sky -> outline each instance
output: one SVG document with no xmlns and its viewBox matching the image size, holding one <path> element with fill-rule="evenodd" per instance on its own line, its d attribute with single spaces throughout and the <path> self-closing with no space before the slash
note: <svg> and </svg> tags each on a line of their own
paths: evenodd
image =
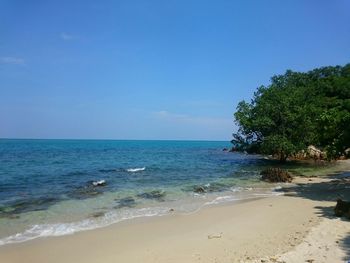
<svg viewBox="0 0 350 263">
<path fill-rule="evenodd" d="M 178 0 L 160 1 L 85 1 L 0 0 L 0 138 L 124 139 L 231 140 L 231 135 L 237 128 L 234 123 L 233 114 L 239 101 L 251 99 L 254 91 L 259 85 L 268 85 L 271 77 L 276 74 L 283 74 L 286 70 L 305 71 L 321 66 L 334 65 L 344 65 L 350 62 L 350 0 L 318 0 L 254 1 L 250 0 L 234 1 Z"/>
</svg>

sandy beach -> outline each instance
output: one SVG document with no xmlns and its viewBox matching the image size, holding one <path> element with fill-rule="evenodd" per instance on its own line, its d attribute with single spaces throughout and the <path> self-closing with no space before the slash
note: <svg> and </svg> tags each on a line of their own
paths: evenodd
<svg viewBox="0 0 350 263">
<path fill-rule="evenodd" d="M 0 79 L 0 263 L 350 263 L 350 0 L 320 1 L 122 1 L 5 1 L 1 1 Z"/>
<path fill-rule="evenodd" d="M 333 217 L 333 208 L 337 197 L 349 198 L 350 189 L 348 180 L 343 174 L 318 177 L 301 177 L 295 178 L 294 182 L 281 189 L 284 195 L 235 203 L 207 207 L 191 214 L 177 214 L 175 210 L 172 215 L 159 217 L 139 218 L 115 224 L 104 228 L 81 232 L 71 235 L 57 237 L 41 238 L 22 243 L 7 245 L 0 247 L 0 262 L 13 263 L 25 262 L 30 263 L 79 262 L 233 262 L 343 262 L 350 258 L 350 222 L 346 219 Z"/>
</svg>

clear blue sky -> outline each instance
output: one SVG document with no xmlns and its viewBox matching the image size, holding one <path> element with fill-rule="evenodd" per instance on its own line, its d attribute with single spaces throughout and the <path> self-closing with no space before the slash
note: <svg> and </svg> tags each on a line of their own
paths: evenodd
<svg viewBox="0 0 350 263">
<path fill-rule="evenodd" d="M 343 65 L 350 62 L 350 1 L 328 1 L 322 0 L 294 1 L 206 1 L 202 0 L 144 1 L 42 1 L 0 0 L 0 137 L 15 138 L 85 138 L 138 139 L 190 139 L 229 140 L 234 129 L 233 113 L 238 102 L 243 99 L 250 99 L 257 86 L 268 83 L 271 75 L 283 73 L 288 69 L 305 71 L 316 67 L 328 65 Z"/>
</svg>

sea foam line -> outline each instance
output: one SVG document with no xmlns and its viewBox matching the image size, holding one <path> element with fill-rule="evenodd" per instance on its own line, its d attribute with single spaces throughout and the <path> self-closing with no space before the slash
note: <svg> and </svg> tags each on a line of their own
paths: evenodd
<svg viewBox="0 0 350 263">
<path fill-rule="evenodd" d="M 0 239 L 0 246 L 7 244 L 23 242 L 42 237 L 57 236 L 70 235 L 82 231 L 105 227 L 122 221 L 135 218 L 157 216 L 161 216 L 169 214 L 170 208 L 168 207 L 146 207 L 148 208 L 130 209 L 116 212 L 116 211 L 107 212 L 105 215 L 97 219 L 90 218 L 82 220 L 82 221 L 67 223 L 45 224 L 35 225 L 23 232 L 19 233 Z M 271 192 L 257 193 L 251 193 L 243 198 L 232 195 L 219 196 L 210 201 L 204 203 L 193 211 L 185 214 L 191 214 L 198 211 L 205 206 L 218 204 L 228 202 L 238 201 L 252 199 L 256 198 L 257 196 L 264 197 L 283 195 L 284 193 L 272 191 Z M 238 191 L 252 191 L 252 188 L 238 188 L 234 189 L 231 189 L 231 193 Z"/>
<path fill-rule="evenodd" d="M 145 167 L 141 167 L 143 168 L 131 168 L 127 169 L 127 172 L 136 172 L 143 171 L 147 168 Z"/>
<path fill-rule="evenodd" d="M 35 239 L 40 237 L 59 236 L 74 234 L 74 233 L 86 230 L 90 230 L 94 229 L 108 226 L 115 223 L 134 218 L 156 216 L 161 216 L 169 213 L 169 208 L 165 207 L 151 207 L 147 208 L 143 208 L 130 210 L 126 210 L 122 212 L 109 212 L 99 219 L 85 219 L 81 221 L 68 223 L 46 224 L 34 225 L 28 229 L 23 232 L 19 233 L 0 239 L 0 246 L 7 244 L 14 243 L 18 243 Z"/>
</svg>

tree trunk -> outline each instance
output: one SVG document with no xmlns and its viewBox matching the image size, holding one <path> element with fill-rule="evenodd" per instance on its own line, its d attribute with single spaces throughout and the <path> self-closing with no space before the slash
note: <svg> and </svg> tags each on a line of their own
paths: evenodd
<svg viewBox="0 0 350 263">
<path fill-rule="evenodd" d="M 279 156 L 279 162 L 281 163 L 285 163 L 287 159 L 287 155 L 283 152 L 281 152 Z"/>
</svg>

